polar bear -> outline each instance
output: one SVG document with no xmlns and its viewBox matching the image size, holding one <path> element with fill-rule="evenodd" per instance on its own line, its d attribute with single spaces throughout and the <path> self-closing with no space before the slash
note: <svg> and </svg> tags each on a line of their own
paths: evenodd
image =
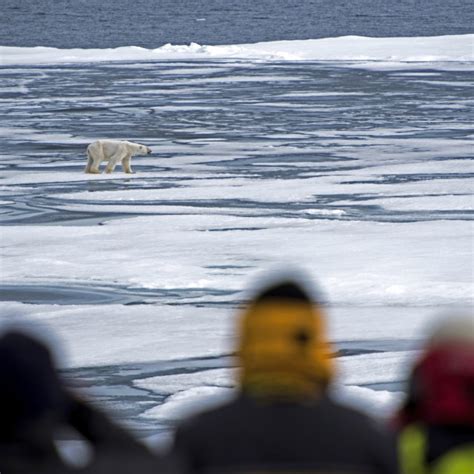
<svg viewBox="0 0 474 474">
<path fill-rule="evenodd" d="M 87 148 L 87 154 L 88 158 L 85 173 L 100 174 L 99 166 L 102 161 L 109 161 L 104 171 L 107 173 L 112 173 L 117 164 L 120 162 L 125 173 L 133 173 L 131 166 L 131 157 L 135 155 L 144 155 L 149 154 L 153 151 L 144 145 L 139 144 L 127 141 L 107 140 L 101 140 L 91 143 Z"/>
</svg>

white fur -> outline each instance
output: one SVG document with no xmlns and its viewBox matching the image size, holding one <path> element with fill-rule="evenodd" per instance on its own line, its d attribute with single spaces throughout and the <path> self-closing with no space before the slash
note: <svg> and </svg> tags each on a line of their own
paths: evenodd
<svg viewBox="0 0 474 474">
<path fill-rule="evenodd" d="M 120 162 L 125 173 L 133 173 L 131 166 L 131 157 L 135 155 L 145 155 L 151 153 L 151 149 L 143 145 L 127 141 L 109 140 L 101 140 L 91 143 L 87 148 L 88 161 L 85 169 L 85 173 L 100 174 L 99 166 L 102 161 L 109 161 L 104 171 L 107 173 L 112 173 L 118 163 Z"/>
</svg>

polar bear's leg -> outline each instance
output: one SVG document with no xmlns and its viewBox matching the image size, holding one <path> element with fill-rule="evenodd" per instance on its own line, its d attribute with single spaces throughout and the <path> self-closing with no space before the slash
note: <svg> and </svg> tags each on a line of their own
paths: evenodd
<svg viewBox="0 0 474 474">
<path fill-rule="evenodd" d="M 86 166 L 84 172 L 87 173 L 91 173 L 91 169 L 93 162 L 92 158 L 91 157 L 88 152 L 88 157 Z"/>
<path fill-rule="evenodd" d="M 126 155 L 122 160 L 122 167 L 125 173 L 132 174 L 133 172 L 131 168 L 131 155 Z"/>
<path fill-rule="evenodd" d="M 95 156 L 94 157 L 92 152 L 93 151 L 88 148 L 87 150 L 87 154 L 88 158 L 85 170 L 85 173 L 95 174 L 99 174 L 100 173 L 99 166 L 101 161 L 102 161 L 100 157 Z"/>
<path fill-rule="evenodd" d="M 117 152 L 111 156 L 105 170 L 105 172 L 109 174 L 113 172 L 116 166 L 122 159 L 123 153 Z"/>
<path fill-rule="evenodd" d="M 99 166 L 102 160 L 100 157 L 92 157 L 92 163 L 89 170 L 89 173 L 94 174 L 100 174 Z"/>
<path fill-rule="evenodd" d="M 114 161 L 110 160 L 105 169 L 105 173 L 109 174 L 113 172 L 116 166 L 116 163 Z"/>
</svg>

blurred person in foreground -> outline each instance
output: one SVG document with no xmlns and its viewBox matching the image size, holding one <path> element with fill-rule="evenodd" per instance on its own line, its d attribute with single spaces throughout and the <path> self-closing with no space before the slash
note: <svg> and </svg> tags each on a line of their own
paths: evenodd
<svg viewBox="0 0 474 474">
<path fill-rule="evenodd" d="M 333 374 L 333 362 L 324 329 L 324 315 L 321 305 L 312 301 L 305 289 L 296 281 L 289 279 L 269 286 L 254 298 L 240 316 L 238 353 L 241 366 L 238 383 L 239 392 L 234 399 L 225 404 L 190 418 L 177 429 L 173 451 L 184 460 L 188 472 L 199 473 L 323 473 L 327 474 L 378 473 L 394 474 L 398 472 L 395 441 L 370 419 L 354 410 L 337 404 L 327 393 Z"/>
<path fill-rule="evenodd" d="M 399 443 L 400 459 L 404 474 L 474 474 L 474 317 L 454 317 L 444 321 L 434 330 L 425 347 L 410 376 L 408 394 L 405 402 L 397 417 L 396 422 L 400 431 Z"/>
<path fill-rule="evenodd" d="M 78 398 L 65 388 L 54 366 L 48 348 L 38 341 L 20 332 L 10 331 L 0 338 L 0 474 L 18 473 L 31 474 L 83 473 L 92 474 L 158 473 L 170 471 L 160 468 L 160 462 L 125 430 L 114 423 L 103 413 Z M 59 454 L 54 442 L 61 427 L 72 429 L 90 445 L 92 453 L 90 462 L 80 469 L 76 469 L 66 463 Z"/>
</svg>

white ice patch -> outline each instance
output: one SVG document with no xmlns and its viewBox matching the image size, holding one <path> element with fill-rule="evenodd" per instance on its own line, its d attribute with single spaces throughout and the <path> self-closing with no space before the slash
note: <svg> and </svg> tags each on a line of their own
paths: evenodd
<svg viewBox="0 0 474 474">
<path fill-rule="evenodd" d="M 236 377 L 235 373 L 237 369 L 212 369 L 194 373 L 187 373 L 171 375 L 165 375 L 138 380 L 134 382 L 134 385 L 139 388 L 148 390 L 158 394 L 170 395 L 179 391 L 195 388 L 201 386 L 205 386 L 209 388 L 231 388 L 234 384 Z"/>
<path fill-rule="evenodd" d="M 235 394 L 235 390 L 227 388 L 203 386 L 199 386 L 179 391 L 172 395 L 162 404 L 148 410 L 140 416 L 153 419 L 158 422 L 175 423 L 201 412 L 214 408 L 231 400 Z M 338 386 L 333 387 L 331 391 L 336 400 L 360 410 L 371 416 L 379 418 L 388 418 L 393 415 L 400 404 L 404 395 L 400 392 L 376 391 L 368 388 L 355 386 Z"/>
<path fill-rule="evenodd" d="M 61 359 L 57 363 L 62 367 L 74 367 L 152 362 L 196 357 L 211 356 L 227 353 L 232 350 L 234 342 L 233 325 L 233 316 L 223 309 L 195 308 L 190 309 L 186 306 L 135 305 L 131 306 L 118 305 L 90 305 L 82 306 L 28 305 L 17 303 L 1 302 L 0 330 L 18 326 L 38 332 L 38 325 L 43 325 L 53 331 L 55 337 L 62 341 L 61 347 L 67 348 L 67 354 L 60 347 Z"/>
<path fill-rule="evenodd" d="M 148 305 L 34 305 L 11 302 L 1 302 L 0 330 L 19 325 L 35 333 L 44 332 L 59 350 L 58 363 L 63 367 L 75 367 L 143 363 L 185 359 L 208 356 L 216 357 L 234 352 L 236 348 L 236 308 L 201 308 L 196 306 Z M 404 344 L 408 348 L 416 346 L 416 340 L 425 330 L 428 324 L 437 317 L 438 308 L 428 307 L 408 307 L 385 306 L 375 307 L 331 306 L 328 310 L 329 338 L 340 346 L 370 348 L 392 351 L 385 354 L 380 352 L 337 358 L 338 377 L 342 384 L 357 384 L 395 382 L 406 379 L 404 371 L 414 355 L 412 351 L 392 352 L 403 348 L 400 342 L 413 340 L 413 344 Z M 233 369 L 213 369 L 202 372 L 143 378 L 134 382 L 135 387 L 167 395 L 180 387 L 210 386 L 230 387 L 235 376 Z M 54 336 L 49 336 L 41 327 L 54 331 Z M 227 277 L 222 273 L 219 277 L 224 281 Z M 249 280 L 240 276 L 237 280 Z M 177 300 L 171 294 L 170 301 Z"/>
<path fill-rule="evenodd" d="M 228 388 L 212 387 L 197 387 L 181 391 L 173 395 L 163 404 L 147 410 L 142 416 L 146 418 L 151 418 L 157 421 L 175 422 L 186 418 L 207 409 L 211 409 L 218 405 L 227 401 L 232 397 L 234 391 Z"/>
<path fill-rule="evenodd" d="M 214 408 L 231 400 L 236 393 L 235 389 L 219 387 L 198 386 L 191 388 L 185 388 L 168 397 L 164 403 L 148 410 L 140 416 L 153 419 L 158 422 L 175 423 L 201 412 Z M 333 396 L 337 400 L 362 411 L 373 417 L 385 418 L 392 417 L 404 396 L 401 392 L 378 391 L 363 387 L 335 385 L 331 390 Z"/>
<path fill-rule="evenodd" d="M 474 35 L 450 35 L 452 36 L 396 38 L 374 38 L 355 36 L 309 40 L 279 41 L 262 43 L 220 46 L 203 46 L 193 43 L 189 45 L 174 45 L 168 44 L 152 50 L 134 46 L 130 46 L 111 49 L 61 49 L 45 47 L 24 48 L 0 46 L 1 65 L 19 64 L 70 63 L 108 61 L 141 61 L 199 59 L 227 59 L 231 58 L 265 60 L 283 60 L 296 61 L 303 60 L 326 61 L 382 61 L 388 63 L 403 62 L 473 62 L 472 42 Z"/>
<path fill-rule="evenodd" d="M 409 197 L 405 196 L 398 198 L 388 198 L 371 200 L 371 204 L 377 204 L 382 206 L 386 209 L 397 210 L 433 211 L 474 210 L 474 200 L 465 182 L 461 184 L 465 186 L 455 189 L 456 180 L 452 180 L 451 184 L 453 188 L 451 192 L 454 193 L 458 192 L 460 195 L 445 195 L 441 194 L 436 196 L 422 196 L 422 190 L 418 189 L 416 193 L 420 195 L 416 197 Z"/>
<path fill-rule="evenodd" d="M 360 410 L 373 417 L 386 419 L 392 417 L 395 413 L 403 400 L 404 394 L 400 392 L 378 391 L 363 387 L 351 386 L 338 387 L 335 391 L 335 398 L 341 402 Z"/>
<path fill-rule="evenodd" d="M 183 68 L 165 69 L 159 72 L 162 75 L 206 75 L 216 73 L 221 73 L 228 72 L 232 70 L 232 68 L 222 67 L 207 67 L 209 68 L 201 67 L 197 67 L 195 68 Z"/>
<path fill-rule="evenodd" d="M 148 216 L 112 221 L 104 226 L 65 228 L 61 226 L 27 227 L 5 226 L 2 230 L 3 257 L 2 274 L 4 282 L 91 280 L 102 282 L 119 281 L 121 285 L 148 288 L 218 288 L 238 291 L 246 286 L 248 279 L 255 271 L 275 264 L 288 265 L 304 262 L 307 269 L 324 283 L 332 304 L 372 305 L 424 305 L 471 304 L 473 292 L 472 271 L 472 224 L 464 221 L 453 221 L 447 226 L 444 222 L 384 223 L 261 217 L 218 215 L 168 215 Z M 237 262 L 244 268 L 239 271 L 220 271 L 208 266 L 210 254 L 214 266 Z M 136 242 L 137 228 L 140 236 Z"/>
<path fill-rule="evenodd" d="M 359 385 L 380 383 L 399 382 L 407 379 L 408 368 L 412 364 L 416 355 L 416 351 L 406 351 L 404 352 L 377 352 L 373 353 L 342 357 L 337 359 L 337 364 L 338 378 L 346 385 Z"/>
</svg>

